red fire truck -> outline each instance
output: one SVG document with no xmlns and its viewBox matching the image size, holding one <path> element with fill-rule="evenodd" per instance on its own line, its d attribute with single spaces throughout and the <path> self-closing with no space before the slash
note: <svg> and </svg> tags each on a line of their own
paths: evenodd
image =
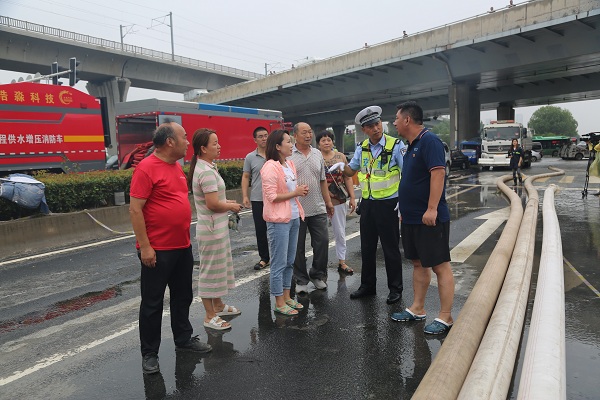
<svg viewBox="0 0 600 400">
<path fill-rule="evenodd" d="M 69 87 L 36 83 L 23 83 L 0 85 L 0 173 L 6 172 L 40 170 L 63 171 L 85 171 L 103 169 L 106 161 L 106 147 L 111 139 L 107 129 L 105 108 L 99 99 Z"/>
<path fill-rule="evenodd" d="M 117 141 L 119 164 L 121 168 L 129 168 L 133 160 L 131 155 L 137 148 L 144 153 L 151 144 L 153 132 L 165 119 L 169 119 L 182 125 L 187 133 L 190 144 L 188 151 L 183 161 L 188 164 L 193 154 L 192 137 L 194 132 L 201 127 L 216 130 L 221 147 L 220 160 L 237 159 L 242 159 L 256 147 L 252 134 L 256 128 L 263 127 L 270 132 L 277 129 L 287 129 L 283 122 L 282 113 L 279 111 L 238 107 L 191 102 L 151 99 L 119 103 L 116 106 Z"/>
</svg>

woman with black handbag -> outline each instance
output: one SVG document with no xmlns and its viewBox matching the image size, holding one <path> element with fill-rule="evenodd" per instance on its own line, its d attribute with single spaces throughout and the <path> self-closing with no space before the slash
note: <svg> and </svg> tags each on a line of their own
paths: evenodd
<svg viewBox="0 0 600 400">
<path fill-rule="evenodd" d="M 331 220 L 333 230 L 336 244 L 336 251 L 339 261 L 337 270 L 341 273 L 352 274 L 354 270 L 346 264 L 346 241 L 345 237 L 346 217 L 349 208 L 351 214 L 356 208 L 356 203 L 352 179 L 351 177 L 344 177 L 341 172 L 338 170 L 332 173 L 327 172 L 326 177 L 330 195 L 334 208 L 334 214 Z M 326 171 L 333 165 L 339 162 L 347 163 L 347 159 L 343 153 L 339 152 L 334 149 L 334 142 L 335 136 L 329 131 L 325 130 L 316 136 L 316 141 L 325 161 L 325 169 Z"/>
</svg>

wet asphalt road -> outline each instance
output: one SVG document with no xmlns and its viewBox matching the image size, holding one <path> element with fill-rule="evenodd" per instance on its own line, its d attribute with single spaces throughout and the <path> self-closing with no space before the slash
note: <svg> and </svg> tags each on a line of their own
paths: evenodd
<svg viewBox="0 0 600 400">
<path fill-rule="evenodd" d="M 350 216 L 347 223 L 348 263 L 357 271 L 353 276 L 341 277 L 336 270 L 335 250 L 331 245 L 328 290 L 318 292 L 309 284 L 310 294 L 298 297 L 307 309 L 295 318 L 274 316 L 273 302 L 269 294 L 268 270 L 257 273 L 250 268 L 257 261 L 251 215 L 244 215 L 240 231 L 230 234 L 238 286 L 224 301 L 242 308 L 243 314 L 232 320 L 233 330 L 221 334 L 201 327 L 203 315 L 201 303 L 193 303 L 190 316 L 196 333 L 213 345 L 214 351 L 206 357 L 175 352 L 166 312 L 163 322 L 163 340 L 160 352 L 161 374 L 142 376 L 137 329 L 137 309 L 139 305 L 139 268 L 131 237 L 59 255 L 45 255 L 39 259 L 0 265 L 0 399 L 113 399 L 173 398 L 276 399 L 280 398 L 385 399 L 410 398 L 443 342 L 443 338 L 426 336 L 421 332 L 425 323 L 395 323 L 388 315 L 409 305 L 412 299 L 411 265 L 403 260 L 404 290 L 402 302 L 391 306 L 385 305 L 387 291 L 382 253 L 379 258 L 377 297 L 363 300 L 349 300 L 349 295 L 360 283 L 360 241 L 357 217 Z M 565 169 L 566 175 L 535 184 L 541 188 L 556 182 L 563 190 L 556 195 L 556 206 L 562 233 L 565 262 L 567 393 L 568 399 L 597 399 L 597 372 L 600 368 L 600 317 L 597 311 L 600 297 L 593 289 L 600 289 L 600 200 L 593 196 L 581 200 L 586 161 L 574 162 L 545 158 L 525 174 L 543 173 L 550 164 Z M 451 247 L 455 247 L 486 219 L 474 219 L 506 207 L 507 201 L 496 190 L 495 179 L 508 171 L 453 171 L 447 193 L 452 216 Z M 505 225 L 501 225 L 464 263 L 453 263 L 457 286 L 453 313 L 456 318 Z M 435 285 L 428 292 L 426 307 L 431 321 L 439 308 Z M 537 273 L 543 223 L 539 223 L 534 268 Z M 599 179 L 590 183 L 590 194 L 600 189 Z M 509 397 L 516 398 L 519 370 Z M 527 335 L 532 304 L 531 296 L 525 330 Z M 532 293 L 537 274 L 532 278 Z"/>
</svg>

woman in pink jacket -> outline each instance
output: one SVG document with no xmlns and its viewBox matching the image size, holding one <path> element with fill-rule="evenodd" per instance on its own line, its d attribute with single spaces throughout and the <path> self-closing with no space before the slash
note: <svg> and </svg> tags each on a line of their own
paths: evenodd
<svg viewBox="0 0 600 400">
<path fill-rule="evenodd" d="M 293 147 L 291 139 L 288 133 L 282 130 L 276 130 L 270 134 L 267 141 L 266 154 L 267 160 L 261 170 L 264 209 L 263 207 L 263 217 L 266 222 L 271 259 L 270 286 L 271 293 L 275 298 L 275 312 L 286 315 L 296 315 L 303 306 L 289 297 L 298 237 L 299 218 L 304 219 L 304 211 L 296 197 L 306 195 L 308 191 L 308 185 L 297 185 L 297 178 L 295 166 L 287 157 L 291 156 Z"/>
</svg>

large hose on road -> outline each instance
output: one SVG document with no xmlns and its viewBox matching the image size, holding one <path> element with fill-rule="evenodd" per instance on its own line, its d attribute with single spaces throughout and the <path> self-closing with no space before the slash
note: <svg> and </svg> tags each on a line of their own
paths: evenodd
<svg viewBox="0 0 600 400">
<path fill-rule="evenodd" d="M 501 191 L 509 198 L 511 210 L 509 218 L 497 244 L 491 254 L 479 278 L 448 335 L 444 343 L 415 392 L 413 399 L 456 399 L 460 391 L 480 343 L 500 291 L 513 250 L 523 213 L 520 197 L 502 182 L 513 179 L 511 175 L 505 175 L 497 179 L 497 184 Z"/>
<path fill-rule="evenodd" d="M 550 186 L 544 193 L 543 210 L 543 240 L 539 271 L 531 323 L 518 393 L 518 399 L 566 399 L 565 322 L 563 259 L 560 229 L 554 205 L 554 194 L 557 188 L 554 184 Z"/>
<path fill-rule="evenodd" d="M 559 172 L 541 174 L 529 177 L 525 182 L 528 198 L 513 253 L 499 297 L 481 343 L 459 395 L 458 399 L 464 400 L 479 399 L 506 399 L 510 386 L 525 316 L 529 291 L 535 246 L 535 237 L 539 204 L 539 197 L 537 191 L 532 182 L 540 178 L 563 175 L 564 171 L 554 169 Z"/>
</svg>

